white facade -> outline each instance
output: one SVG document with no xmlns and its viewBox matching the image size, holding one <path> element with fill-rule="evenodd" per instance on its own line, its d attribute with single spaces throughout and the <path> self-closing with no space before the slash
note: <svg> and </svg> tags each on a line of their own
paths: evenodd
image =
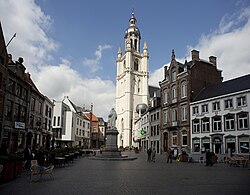
<svg viewBox="0 0 250 195">
<path fill-rule="evenodd" d="M 133 12 L 130 21 L 130 25 L 127 29 L 125 33 L 125 51 L 123 56 L 120 47 L 118 51 L 117 64 L 116 91 L 116 109 L 117 115 L 116 126 L 119 133 L 118 138 L 118 147 L 123 146 L 123 147 L 132 146 L 132 130 L 135 130 L 134 126 L 135 122 L 139 117 L 136 111 L 136 106 L 141 103 L 148 105 L 148 79 L 149 75 L 148 70 L 148 51 L 147 46 L 145 41 L 142 54 L 140 51 L 140 40 L 141 38 L 139 29 L 136 26 L 136 20 Z"/>
<path fill-rule="evenodd" d="M 62 140 L 62 135 L 65 135 L 65 131 L 66 117 L 66 112 L 70 110 L 70 108 L 65 104 L 61 101 L 53 101 L 54 105 L 53 114 L 53 122 L 52 126 L 54 137 L 55 135 L 55 140 L 60 141 Z"/>
<path fill-rule="evenodd" d="M 248 153 L 249 151 L 250 124 L 249 123 L 250 99 L 250 89 L 242 91 L 233 93 L 202 100 L 191 103 L 190 111 L 191 111 L 190 115 L 191 133 L 191 142 L 192 152 L 200 153 L 203 149 L 204 152 L 207 148 L 208 149 L 213 152 L 223 154 L 232 152 L 235 153 Z"/>
</svg>

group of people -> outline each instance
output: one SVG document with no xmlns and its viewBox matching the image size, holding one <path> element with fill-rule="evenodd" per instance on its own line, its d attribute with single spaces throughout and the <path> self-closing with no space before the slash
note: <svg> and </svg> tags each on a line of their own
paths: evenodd
<svg viewBox="0 0 250 195">
<path fill-rule="evenodd" d="M 156 152 L 155 148 L 151 149 L 150 147 L 147 151 L 148 159 L 147 161 L 149 162 L 153 161 L 151 162 L 155 162 Z"/>
</svg>

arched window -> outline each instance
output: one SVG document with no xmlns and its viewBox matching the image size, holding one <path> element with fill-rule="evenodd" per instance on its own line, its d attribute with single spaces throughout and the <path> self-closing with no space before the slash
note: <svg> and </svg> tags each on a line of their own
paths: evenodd
<svg viewBox="0 0 250 195">
<path fill-rule="evenodd" d="M 164 89 L 163 94 L 163 102 L 164 104 L 168 102 L 168 89 Z"/>
<path fill-rule="evenodd" d="M 137 51 L 137 39 L 135 39 L 135 45 L 134 48 L 135 46 L 135 51 Z"/>
<path fill-rule="evenodd" d="M 172 81 L 176 81 L 176 69 L 174 68 L 172 68 Z"/>
<path fill-rule="evenodd" d="M 173 85 L 172 88 L 172 101 L 175 100 L 176 100 L 177 96 L 176 85 Z"/>
<path fill-rule="evenodd" d="M 137 71 L 138 71 L 139 66 L 138 63 L 138 59 L 135 59 L 134 64 L 134 70 Z"/>
<path fill-rule="evenodd" d="M 186 81 L 182 81 L 181 84 L 181 88 L 180 86 L 181 92 L 181 98 L 183 98 L 187 97 L 187 86 Z"/>
</svg>

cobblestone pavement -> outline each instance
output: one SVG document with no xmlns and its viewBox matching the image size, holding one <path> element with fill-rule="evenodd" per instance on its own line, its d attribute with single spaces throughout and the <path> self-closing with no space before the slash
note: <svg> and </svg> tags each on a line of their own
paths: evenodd
<svg viewBox="0 0 250 195">
<path fill-rule="evenodd" d="M 24 173 L 18 178 L 8 183 L 0 185 L 0 195 L 23 194 L 41 194 L 45 195 L 54 194 L 52 195 L 61 194 L 107 194 L 111 195 L 128 194 L 142 194 L 144 195 L 151 194 L 155 195 L 160 194 L 173 194 L 177 195 L 181 194 L 190 195 L 194 194 L 205 195 L 217 194 L 220 195 L 239 195 L 250 194 L 250 172 L 249 168 L 237 167 L 231 167 L 227 164 L 220 163 L 216 164 L 212 167 L 205 167 L 204 164 L 194 163 L 173 162 L 172 164 L 167 164 L 165 156 L 161 155 L 157 156 L 155 163 L 146 161 L 146 155 L 142 153 L 136 154 L 132 152 L 127 153 L 131 156 L 137 156 L 138 160 L 128 161 L 109 161 L 91 160 L 87 158 L 81 158 L 77 160 L 71 165 L 60 168 L 56 167 L 54 171 L 54 180 L 51 180 L 48 175 L 43 182 L 30 182 L 28 175 Z"/>
</svg>

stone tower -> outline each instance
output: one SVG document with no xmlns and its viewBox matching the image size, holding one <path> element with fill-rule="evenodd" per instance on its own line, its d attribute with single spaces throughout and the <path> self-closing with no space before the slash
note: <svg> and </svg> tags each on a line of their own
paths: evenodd
<svg viewBox="0 0 250 195">
<path fill-rule="evenodd" d="M 139 29 L 136 25 L 136 19 L 133 11 L 129 21 L 129 26 L 125 32 L 125 50 L 123 55 L 121 48 L 118 49 L 117 64 L 116 89 L 116 107 L 117 117 L 116 126 L 119 133 L 118 138 L 118 146 L 129 147 L 133 144 L 133 138 L 132 131 L 134 128 L 134 123 L 138 116 L 136 109 L 136 105 L 143 103 L 148 104 L 148 79 L 149 75 L 148 70 L 148 58 L 149 58 L 147 45 L 145 41 L 144 43 L 143 50 L 141 54 L 140 46 L 141 36 Z"/>
</svg>

